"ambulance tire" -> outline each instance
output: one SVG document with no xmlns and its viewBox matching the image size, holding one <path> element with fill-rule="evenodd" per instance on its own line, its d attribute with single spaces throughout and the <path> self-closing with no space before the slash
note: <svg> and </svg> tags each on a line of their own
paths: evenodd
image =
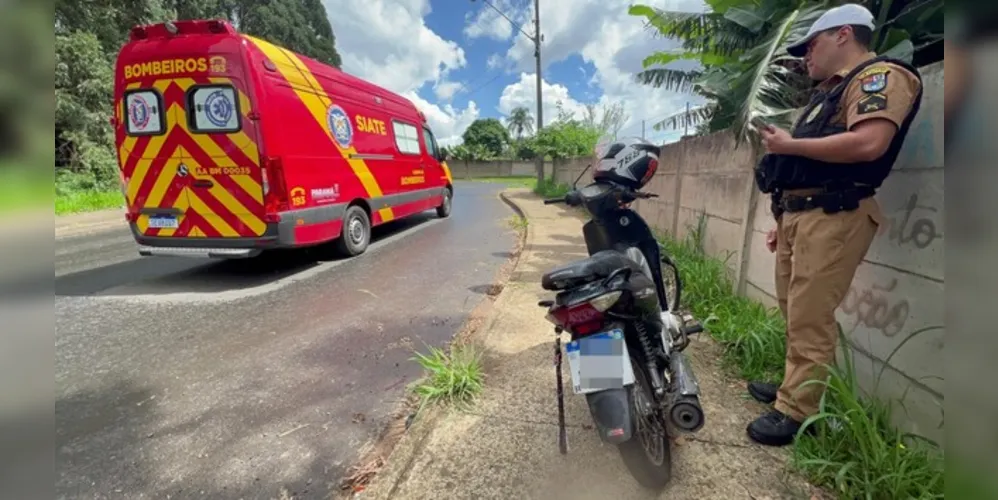
<svg viewBox="0 0 998 500">
<path fill-rule="evenodd" d="M 351 257 L 358 255 L 364 252 L 369 245 L 371 233 L 371 227 L 370 220 L 366 212 L 362 207 L 354 205 L 348 208 L 344 217 L 343 227 L 341 236 L 335 242 L 337 252 L 344 256 Z"/>
<path fill-rule="evenodd" d="M 438 217 L 442 218 L 446 218 L 450 216 L 452 205 L 452 195 L 453 197 L 452 189 L 446 187 L 443 197 L 443 201 L 441 205 L 436 208 L 436 212 Z"/>
</svg>

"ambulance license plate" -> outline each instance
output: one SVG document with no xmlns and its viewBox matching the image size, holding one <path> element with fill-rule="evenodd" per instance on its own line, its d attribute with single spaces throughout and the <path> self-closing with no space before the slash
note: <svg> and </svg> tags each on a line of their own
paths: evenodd
<svg viewBox="0 0 998 500">
<path fill-rule="evenodd" d="M 176 229 L 178 226 L 178 221 L 176 217 L 171 215 L 157 215 L 149 217 L 149 228 L 172 229 Z"/>
</svg>

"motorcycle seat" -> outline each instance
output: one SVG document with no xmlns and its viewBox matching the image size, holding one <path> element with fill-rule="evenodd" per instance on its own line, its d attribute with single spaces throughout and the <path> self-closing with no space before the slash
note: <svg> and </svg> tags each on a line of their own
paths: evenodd
<svg viewBox="0 0 998 500">
<path fill-rule="evenodd" d="M 550 271 L 543 275 L 541 282 L 542 288 L 551 291 L 561 291 L 608 277 L 615 271 L 622 268 L 629 268 L 636 273 L 642 272 L 642 266 L 623 253 L 613 250 L 605 250 L 595 253 L 587 258 L 573 262 Z"/>
</svg>

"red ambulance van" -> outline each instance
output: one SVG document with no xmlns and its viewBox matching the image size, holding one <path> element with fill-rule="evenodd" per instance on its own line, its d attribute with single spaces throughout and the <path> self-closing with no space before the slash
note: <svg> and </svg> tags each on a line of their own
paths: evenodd
<svg viewBox="0 0 998 500">
<path fill-rule="evenodd" d="M 333 68 L 260 39 L 238 33 L 227 21 L 193 20 L 134 27 L 117 58 L 114 90 L 116 142 L 129 223 L 141 255 L 172 255 L 229 258 L 252 257 L 267 249 L 310 246 L 334 241 L 341 252 L 351 256 L 366 251 L 373 226 L 435 208 L 440 218 L 449 216 L 453 192 L 452 177 L 426 119 L 410 100 Z"/>
</svg>

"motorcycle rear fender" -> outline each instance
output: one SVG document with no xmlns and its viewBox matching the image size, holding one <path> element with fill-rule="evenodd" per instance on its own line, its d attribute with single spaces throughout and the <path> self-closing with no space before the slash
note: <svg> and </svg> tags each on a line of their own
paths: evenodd
<svg viewBox="0 0 998 500">
<path fill-rule="evenodd" d="M 611 389 L 586 394 L 586 399 L 600 438 L 608 444 L 620 444 L 631 439 L 634 430 L 629 397 L 629 392 L 634 385 L 630 385 L 621 388 Z"/>
</svg>

